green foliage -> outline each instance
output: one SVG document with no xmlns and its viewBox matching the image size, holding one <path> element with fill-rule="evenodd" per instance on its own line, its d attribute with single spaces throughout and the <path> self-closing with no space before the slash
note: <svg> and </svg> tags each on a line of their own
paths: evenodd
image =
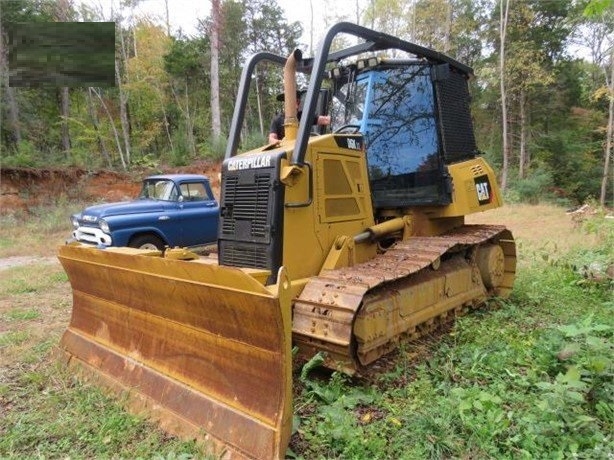
<svg viewBox="0 0 614 460">
<path fill-rule="evenodd" d="M 3 155 L 3 163 L 5 166 L 20 167 L 33 167 L 41 165 L 38 160 L 39 156 L 39 153 L 33 143 L 27 140 L 23 140 L 17 145 L 16 152 L 13 154 Z"/>
<path fill-rule="evenodd" d="M 61 457 L 79 452 L 86 457 L 117 457 L 136 458 L 149 455 L 153 446 L 158 446 L 157 451 L 158 458 L 190 458 L 199 457 L 203 454 L 194 442 L 184 442 L 174 438 L 168 438 L 138 417 L 127 414 L 118 403 L 95 388 L 78 383 L 62 369 L 55 365 L 44 369 L 23 374 L 19 384 L 21 388 L 8 387 L 7 391 L 13 406 L 0 423 L 0 429 L 4 435 L 0 439 L 0 455 L 5 458 L 16 458 L 32 455 L 35 451 L 37 456 L 52 457 Z M 37 405 L 37 411 L 21 410 L 32 404 Z"/>
<path fill-rule="evenodd" d="M 131 145 L 129 167 L 166 163 L 177 166 L 189 164 L 199 154 L 211 159 L 222 158 L 221 142 L 211 139 L 210 44 L 212 17 L 203 17 L 198 35 L 167 37 L 164 27 L 136 15 L 130 23 L 117 15 L 110 19 L 116 21 L 118 82 L 127 101 L 129 139 L 125 139 L 120 118 L 120 88 L 96 89 L 100 99 L 84 88 L 70 88 L 70 117 L 62 119 L 57 88 L 14 88 L 2 94 L 0 134 L 4 165 L 34 167 L 74 165 L 92 168 L 121 166 L 120 155 L 127 156 L 126 142 Z M 543 182 L 567 202 L 581 203 L 589 196 L 599 196 L 603 164 L 604 125 L 607 119 L 607 98 L 592 98 L 604 86 L 604 58 L 611 44 L 611 17 L 608 0 L 595 0 L 582 2 L 529 0 L 511 7 L 506 39 L 506 78 L 510 115 L 511 168 L 512 200 L 536 202 Z M 479 147 L 489 152 L 486 159 L 499 171 L 502 165 L 499 60 L 499 2 L 479 2 L 464 0 L 396 1 L 357 2 L 356 8 L 323 12 L 327 25 L 340 20 L 357 21 L 437 49 L 475 68 L 473 113 Z M 222 1 L 219 73 L 222 130 L 228 132 L 242 67 L 249 55 L 264 50 L 285 56 L 299 44 L 304 28 L 299 22 L 289 23 L 278 3 L 262 0 Z M 244 130 L 249 133 L 241 151 L 261 145 L 272 116 L 280 108 L 274 99 L 281 86 L 281 75 L 270 67 L 260 66 L 254 71 L 259 91 L 249 95 Z M 58 2 L 13 0 L 3 5 L 2 23 L 50 22 L 58 15 Z M 525 127 L 528 177 L 517 180 L 521 123 Z M 597 62 L 571 57 L 568 37 L 592 50 Z M 94 9 L 67 7 L 66 16 L 76 20 L 101 21 Z M 71 148 L 65 153 L 62 142 L 64 121 L 68 119 Z M 9 76 L 7 67 L 0 69 L 0 81 Z M 12 124 L 11 116 L 16 115 L 19 123 Z"/>
<path fill-rule="evenodd" d="M 610 260 L 614 259 L 614 222 L 608 215 L 604 209 L 599 209 L 597 205 L 594 201 L 589 203 L 594 208 L 598 209 L 598 211 L 596 215 L 584 221 L 583 226 L 583 230 L 589 234 L 594 234 L 598 236 L 600 241 L 603 243 L 600 247 L 600 251 L 610 257 Z"/>
<path fill-rule="evenodd" d="M 548 196 L 548 190 L 552 190 L 553 184 L 552 176 L 549 171 L 539 169 L 532 172 L 524 179 L 517 179 L 510 183 L 510 189 L 507 191 L 506 200 L 512 203 L 523 203 L 536 204 Z"/>
<path fill-rule="evenodd" d="M 8 320 L 13 321 L 25 321 L 35 319 L 40 317 L 40 313 L 38 311 L 31 309 L 24 310 L 22 309 L 13 309 L 8 312 L 5 316 Z"/>
<path fill-rule="evenodd" d="M 491 302 L 491 308 L 458 319 L 451 332 L 439 340 L 406 345 L 394 358 L 396 365 L 388 371 L 364 381 L 352 380 L 335 373 L 328 379 L 311 377 L 313 361 L 301 376 L 302 388 L 294 409 L 302 421 L 293 439 L 293 449 L 299 458 L 425 458 L 606 458 L 614 449 L 614 365 L 613 307 L 610 284 L 583 284 L 583 275 L 575 268 L 589 257 L 587 249 L 563 255 L 553 247 L 539 250 L 524 249 L 520 254 L 532 263 L 520 271 L 512 296 L 508 301 Z M 611 237 L 601 222 L 595 225 L 604 236 L 601 246 L 593 254 L 612 253 Z"/>
<path fill-rule="evenodd" d="M 607 10 L 612 8 L 612 0 L 590 0 L 586 5 L 583 11 L 583 14 L 588 17 L 597 16 L 606 12 Z"/>
<path fill-rule="evenodd" d="M 557 131 L 542 137 L 535 146 L 535 156 L 543 161 L 547 170 L 551 171 L 553 184 L 561 190 L 577 203 L 582 203 L 599 189 L 601 173 L 599 141 L 592 132 L 588 131 L 590 127 L 587 123 L 591 116 L 589 112 L 572 118 L 569 122 L 570 128 Z"/>
<path fill-rule="evenodd" d="M 366 442 L 365 437 L 366 433 L 361 425 L 359 413 L 365 413 L 375 400 L 375 396 L 365 389 L 350 386 L 348 377 L 335 371 L 328 381 L 307 378 L 307 375 L 312 368 L 322 363 L 322 355 L 316 355 L 303 369 L 300 379 L 305 388 L 302 396 L 306 399 L 302 403 L 303 407 L 316 407 L 316 411 L 308 419 L 302 418 L 297 432 L 303 436 L 307 442 L 316 442 L 321 445 L 325 452 L 327 457 L 347 457 L 381 455 L 381 450 L 384 446 L 380 439 L 372 442 Z"/>
<path fill-rule="evenodd" d="M 243 140 L 241 146 L 241 150 L 246 151 L 261 147 L 267 142 L 268 142 L 267 137 L 262 135 L 259 131 L 251 131 Z"/>
<path fill-rule="evenodd" d="M 221 161 L 224 157 L 226 148 L 227 140 L 224 136 L 221 136 L 217 138 L 212 137 L 202 143 L 198 145 L 198 149 L 205 158 L 215 161 Z"/>
</svg>

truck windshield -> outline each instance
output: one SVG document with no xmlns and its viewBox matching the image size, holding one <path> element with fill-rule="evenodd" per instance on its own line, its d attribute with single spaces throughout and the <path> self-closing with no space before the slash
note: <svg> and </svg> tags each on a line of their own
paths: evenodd
<svg viewBox="0 0 614 460">
<path fill-rule="evenodd" d="M 174 182 L 166 179 L 151 179 L 143 182 L 143 186 L 139 198 L 142 199 L 149 199 L 169 201 L 177 201 L 179 194 Z"/>
</svg>

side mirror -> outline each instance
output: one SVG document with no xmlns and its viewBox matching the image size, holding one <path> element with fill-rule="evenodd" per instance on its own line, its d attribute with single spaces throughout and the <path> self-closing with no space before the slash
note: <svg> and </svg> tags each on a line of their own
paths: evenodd
<svg viewBox="0 0 614 460">
<path fill-rule="evenodd" d="M 183 195 L 179 195 L 178 200 L 178 202 L 182 202 L 184 201 L 184 197 Z"/>
</svg>

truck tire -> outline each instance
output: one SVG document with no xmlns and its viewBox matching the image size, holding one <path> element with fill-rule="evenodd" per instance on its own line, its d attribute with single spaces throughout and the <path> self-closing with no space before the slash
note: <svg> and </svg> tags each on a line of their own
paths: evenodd
<svg viewBox="0 0 614 460">
<path fill-rule="evenodd" d="M 151 234 L 146 234 L 133 237 L 127 246 L 140 249 L 153 250 L 164 250 L 165 244 L 158 236 Z"/>
</svg>

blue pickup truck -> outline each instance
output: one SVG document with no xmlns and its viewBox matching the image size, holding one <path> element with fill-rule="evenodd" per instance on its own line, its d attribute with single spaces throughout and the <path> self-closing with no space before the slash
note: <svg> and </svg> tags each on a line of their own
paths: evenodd
<svg viewBox="0 0 614 460">
<path fill-rule="evenodd" d="M 73 227 L 73 240 L 102 247 L 113 246 L 127 246 L 136 248 L 161 250 L 165 247 L 186 247 L 203 246 L 216 241 L 219 217 L 219 206 L 213 195 L 208 178 L 202 175 L 190 174 L 153 175 L 144 179 L 139 197 L 132 201 L 94 205 L 70 217 Z"/>
</svg>

